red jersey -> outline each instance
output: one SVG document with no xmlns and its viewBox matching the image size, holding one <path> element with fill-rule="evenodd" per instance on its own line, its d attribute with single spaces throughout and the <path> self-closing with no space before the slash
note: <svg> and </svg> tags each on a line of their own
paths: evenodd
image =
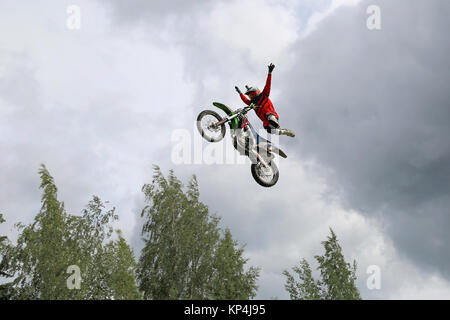
<svg viewBox="0 0 450 320">
<path fill-rule="evenodd" d="M 249 100 L 243 93 L 239 93 L 241 98 L 245 104 L 250 105 L 252 102 L 255 106 L 255 111 L 257 115 L 263 122 L 263 126 L 269 126 L 270 123 L 267 119 L 268 115 L 273 114 L 278 120 L 278 114 L 277 114 L 269 97 L 271 86 L 271 73 L 269 73 L 267 77 L 266 83 L 264 88 L 262 92 L 251 100 Z"/>
</svg>

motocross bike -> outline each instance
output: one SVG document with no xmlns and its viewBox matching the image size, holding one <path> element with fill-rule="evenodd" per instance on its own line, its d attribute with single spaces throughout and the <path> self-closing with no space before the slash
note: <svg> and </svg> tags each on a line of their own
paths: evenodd
<svg viewBox="0 0 450 320">
<path fill-rule="evenodd" d="M 223 118 L 216 112 L 211 110 L 205 110 L 200 113 L 197 118 L 197 127 L 202 137 L 210 142 L 219 142 L 225 137 L 227 122 L 229 125 L 234 147 L 238 150 L 241 155 L 248 156 L 252 162 L 251 167 L 251 172 L 253 177 L 257 183 L 264 187 L 271 187 L 277 183 L 279 176 L 279 171 L 274 161 L 274 154 L 277 154 L 284 158 L 288 157 L 283 151 L 272 144 L 269 140 L 265 139 L 258 134 L 246 117 L 246 113 L 255 107 L 253 104 L 244 108 L 233 111 L 227 106 L 221 103 L 213 102 L 213 105 L 225 112 L 227 117 Z"/>
</svg>

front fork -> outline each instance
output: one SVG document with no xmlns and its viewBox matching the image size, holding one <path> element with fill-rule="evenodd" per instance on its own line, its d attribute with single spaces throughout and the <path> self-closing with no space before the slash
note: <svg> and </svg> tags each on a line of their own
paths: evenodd
<svg viewBox="0 0 450 320">
<path fill-rule="evenodd" d="M 210 125 L 208 127 L 209 130 L 213 129 L 217 129 L 218 128 L 229 121 L 231 120 L 229 119 L 235 118 L 233 117 L 231 118 L 226 118 L 221 121 L 217 123 L 213 123 Z"/>
<path fill-rule="evenodd" d="M 251 145 L 253 146 L 249 147 L 249 153 L 248 155 L 250 159 L 254 164 L 255 160 L 257 164 L 259 161 L 264 167 L 269 168 L 270 168 L 269 161 L 265 161 L 267 160 L 260 154 L 260 151 L 262 151 L 261 147 L 258 145 Z"/>
<path fill-rule="evenodd" d="M 220 126 L 230 121 L 238 116 L 239 114 L 237 114 L 237 113 L 229 117 L 227 117 L 221 121 L 215 124 L 215 126 L 219 127 Z"/>
<path fill-rule="evenodd" d="M 270 168 L 270 166 L 268 162 L 256 151 L 252 149 L 252 151 L 254 155 L 257 160 L 258 161 L 262 163 L 266 168 Z"/>
</svg>

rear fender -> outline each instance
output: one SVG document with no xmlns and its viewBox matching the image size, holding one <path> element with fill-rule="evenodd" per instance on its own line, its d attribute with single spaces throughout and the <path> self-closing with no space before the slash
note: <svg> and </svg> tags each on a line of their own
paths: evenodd
<svg viewBox="0 0 450 320">
<path fill-rule="evenodd" d="M 273 152 L 280 155 L 283 158 L 287 158 L 287 156 L 282 150 L 277 147 L 273 146 Z"/>
<path fill-rule="evenodd" d="M 274 153 L 279 155 L 284 158 L 287 158 L 287 156 L 282 150 L 275 146 L 271 144 L 265 142 L 261 142 L 258 146 L 259 148 L 267 152 Z"/>
</svg>

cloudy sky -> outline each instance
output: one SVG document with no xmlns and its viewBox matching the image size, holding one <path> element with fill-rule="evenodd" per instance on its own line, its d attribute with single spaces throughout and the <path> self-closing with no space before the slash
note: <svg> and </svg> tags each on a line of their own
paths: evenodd
<svg viewBox="0 0 450 320">
<path fill-rule="evenodd" d="M 185 182 L 194 173 L 198 177 L 202 201 L 222 218 L 221 226 L 230 228 L 235 238 L 245 245 L 249 264 L 261 267 L 257 299 L 288 298 L 281 273 L 304 257 L 313 262 L 313 255 L 322 253 L 321 243 L 332 226 L 340 240 L 347 260 L 358 261 L 358 286 L 365 299 L 450 298 L 449 208 L 450 204 L 450 92 L 450 52 L 447 32 L 450 28 L 450 2 L 443 0 L 327 0 L 139 1 L 102 0 L 92 1 L 3 1 L 0 5 L 0 208 L 8 222 L 0 226 L 0 232 L 15 240 L 14 223 L 31 221 L 40 208 L 38 166 L 45 162 L 59 187 L 59 196 L 70 212 L 79 213 L 94 193 L 116 206 L 120 217 L 119 225 L 137 253 L 141 247 L 139 214 L 143 204 L 141 185 L 151 181 L 152 164 L 159 164 L 165 173 L 171 168 Z M 233 87 L 251 84 L 263 87 L 269 62 L 275 63 L 271 96 L 279 114 L 281 125 L 295 130 L 296 138 L 281 137 L 280 144 L 289 157 L 279 162 L 280 180 L 274 188 L 264 189 L 253 181 L 248 164 L 231 163 L 225 164 L 193 163 L 208 147 L 194 130 L 194 120 L 201 109 L 212 108 L 211 101 L 221 101 L 235 108 L 243 106 Z M 175 132 L 188 132 L 190 156 L 185 163 L 174 162 Z M 368 290 L 366 283 L 368 266 L 377 265 L 381 272 L 381 289 Z M 378 5 L 381 15 L 381 30 L 368 30 L 367 23 L 369 5 Z M 73 14 L 66 9 L 75 4 L 81 12 L 80 30 L 67 27 Z M 257 128 L 262 127 L 255 115 L 249 117 Z M 227 150 L 231 142 L 226 138 L 220 146 Z"/>
</svg>

